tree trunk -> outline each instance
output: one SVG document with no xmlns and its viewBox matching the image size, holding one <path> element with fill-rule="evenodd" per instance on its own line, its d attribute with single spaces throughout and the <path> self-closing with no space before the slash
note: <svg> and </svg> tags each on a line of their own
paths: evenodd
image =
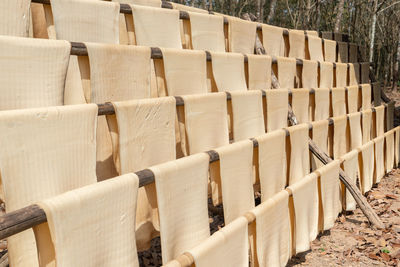
<svg viewBox="0 0 400 267">
<path fill-rule="evenodd" d="M 275 13 L 275 11 L 277 0 L 271 0 L 270 2 L 270 6 L 269 15 L 268 15 L 266 23 L 270 24 L 272 21 L 274 17 Z"/>
<path fill-rule="evenodd" d="M 257 21 L 261 22 L 260 19 L 261 10 L 262 6 L 261 8 L 261 2 L 263 1 L 259 0 L 256 0 L 256 14 L 255 14 L 257 18 Z"/>
<path fill-rule="evenodd" d="M 373 60 L 374 44 L 375 36 L 376 24 L 377 16 L 377 12 L 378 0 L 374 0 L 374 5 L 372 22 L 370 38 L 370 46 L 369 61 L 372 62 Z"/>
<path fill-rule="evenodd" d="M 345 2 L 344 0 L 340 0 L 337 10 L 337 14 L 336 18 L 334 31 L 337 32 L 341 31 L 340 30 L 340 28 L 342 17 L 344 6 L 344 2 Z"/>
<path fill-rule="evenodd" d="M 393 81 L 392 90 L 396 90 L 398 89 L 397 86 L 399 78 L 399 74 L 400 56 L 400 28 L 399 26 L 398 32 L 398 36 L 397 49 L 396 56 L 394 64 L 393 73 Z"/>
<path fill-rule="evenodd" d="M 261 23 L 263 23 L 264 19 L 264 8 L 265 0 L 259 0 L 260 2 L 259 11 L 260 9 L 259 14 L 258 21 Z"/>
<path fill-rule="evenodd" d="M 312 25 L 310 25 L 311 11 L 311 0 L 307 0 L 306 9 L 306 23 L 307 23 L 306 27 L 309 29 L 311 28 L 308 28 Z"/>
<path fill-rule="evenodd" d="M 319 33 L 320 30 L 321 16 L 321 0 L 317 0 L 316 3 L 316 29 Z"/>
</svg>

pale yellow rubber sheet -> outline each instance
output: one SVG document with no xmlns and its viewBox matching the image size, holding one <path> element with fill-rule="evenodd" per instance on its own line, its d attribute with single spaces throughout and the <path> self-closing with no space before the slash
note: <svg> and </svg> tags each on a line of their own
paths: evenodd
<svg viewBox="0 0 400 267">
<path fill-rule="evenodd" d="M 0 35 L 5 35 L 25 37 L 29 37 L 30 19 L 30 8 L 31 0 L 2 0 L 0 3 Z"/>
<path fill-rule="evenodd" d="M 364 110 L 360 113 L 362 113 L 362 143 L 365 144 L 371 140 L 372 122 L 372 110 L 370 109 L 366 110 Z"/>
<path fill-rule="evenodd" d="M 335 117 L 344 115 L 347 113 L 346 110 L 346 95 L 345 88 L 341 87 L 335 87 L 337 88 L 332 88 L 331 96 L 332 100 L 331 102 L 332 104 L 332 116 Z"/>
<path fill-rule="evenodd" d="M 185 130 L 188 143 L 188 154 L 192 154 L 202 152 L 229 144 L 226 93 L 214 93 L 213 94 L 201 95 L 183 96 L 184 104 Z"/>
<path fill-rule="evenodd" d="M 321 192 L 322 214 L 320 216 L 323 222 L 323 229 L 324 231 L 332 228 L 338 215 L 341 210 L 340 195 L 339 187 L 340 185 L 339 181 L 340 160 L 334 160 L 328 164 L 319 168 L 316 172 L 320 174 L 320 186 Z"/>
<path fill-rule="evenodd" d="M 343 63 L 336 63 L 335 78 L 335 87 L 343 87 L 347 86 L 347 64 Z"/>
<path fill-rule="evenodd" d="M 360 167 L 361 185 L 362 193 L 365 193 L 371 189 L 373 184 L 374 168 L 374 143 L 373 141 L 369 141 L 369 142 L 363 145 L 360 149 L 361 157 L 359 163 Z"/>
<path fill-rule="evenodd" d="M 0 143 L 2 148 L 0 152 L 0 167 L 6 212 L 11 212 L 64 192 L 96 182 L 96 140 L 97 106 L 93 104 L 71 106 L 28 109 L 4 111 L 0 114 Z M 8 245 L 9 261 L 12 266 L 38 266 L 38 262 L 34 236 L 32 230 L 30 229 L 8 238 Z"/>
<path fill-rule="evenodd" d="M 362 146 L 362 137 L 361 118 L 361 113 L 355 112 L 357 113 L 352 113 L 348 115 L 349 128 L 350 132 L 350 150 L 356 149 Z"/>
<path fill-rule="evenodd" d="M 313 60 L 321 62 L 324 61 L 322 46 L 322 39 L 317 36 L 312 36 L 308 35 L 308 41 L 307 39 L 308 44 L 308 48 L 309 54 L 310 59 Z"/>
<path fill-rule="evenodd" d="M 206 55 L 204 51 L 200 51 L 177 49 L 162 48 L 164 70 L 168 95 L 171 96 L 178 96 L 196 94 L 207 94 L 207 76 Z"/>
<path fill-rule="evenodd" d="M 289 208 L 288 204 L 289 200 L 289 193 L 285 190 L 281 190 L 259 205 L 250 212 L 256 217 L 256 245 L 257 257 L 259 266 L 286 266 L 290 256 L 290 227 Z"/>
<path fill-rule="evenodd" d="M 265 49 L 267 54 L 273 56 L 277 56 L 281 57 L 285 56 L 285 44 L 283 34 L 284 28 L 274 26 L 265 24 L 262 24 L 263 48 L 264 47 Z"/>
<path fill-rule="evenodd" d="M 196 267 L 213 267 L 228 266 L 247 267 L 249 263 L 249 257 L 248 252 L 249 248 L 247 219 L 244 217 L 239 217 L 219 230 L 197 246 L 189 250 L 188 253 L 192 255 L 194 259 L 194 263 Z"/>
<path fill-rule="evenodd" d="M 159 98 L 114 102 L 115 115 L 106 116 L 111 135 L 113 147 L 113 156 L 116 168 L 119 174 L 124 174 L 139 171 L 154 165 L 176 159 L 175 138 L 175 125 L 176 109 L 175 98 L 171 97 Z M 159 234 L 159 224 L 155 184 L 152 184 L 139 188 L 138 197 L 138 202 L 136 216 L 136 237 L 137 247 L 140 251 L 149 248 L 151 239 Z"/>
<path fill-rule="evenodd" d="M 93 1 L 71 0 L 52 0 L 51 5 L 54 21 L 55 30 L 57 39 L 60 39 L 77 42 L 89 42 L 110 43 L 119 44 L 119 21 L 120 7 L 119 3 L 106 1 Z"/>
<path fill-rule="evenodd" d="M 277 57 L 277 62 L 278 72 L 277 77 L 280 84 L 280 88 L 285 89 L 291 89 L 295 87 L 296 67 L 296 59 L 293 58 Z"/>
<path fill-rule="evenodd" d="M 302 75 L 302 87 L 305 88 L 318 88 L 318 62 L 316 61 L 307 60 L 303 60 Z"/>
<path fill-rule="evenodd" d="M 317 88 L 319 89 L 315 89 L 315 94 L 314 92 L 315 98 L 314 121 L 317 121 L 326 119 L 330 117 L 329 115 L 330 109 L 330 93 L 328 88 Z"/>
<path fill-rule="evenodd" d="M 228 36 L 229 52 L 233 52 L 247 54 L 254 54 L 254 50 L 256 38 L 257 23 L 255 22 L 249 21 L 234 17 L 228 16 Z"/>
<path fill-rule="evenodd" d="M 132 226 L 135 222 L 136 205 L 139 182 L 137 175 L 130 173 L 109 180 L 79 188 L 51 198 L 40 201 L 38 205 L 46 212 L 47 222 L 34 227 L 35 236 L 37 241 L 40 266 L 139 266 L 138 258 L 135 241 L 135 230 Z"/>
<path fill-rule="evenodd" d="M 379 183 L 384 175 L 385 173 L 384 151 L 384 141 L 385 139 L 383 135 L 377 137 L 373 140 L 374 144 L 375 167 L 374 178 L 374 183 Z"/>
<path fill-rule="evenodd" d="M 134 30 L 135 34 L 136 44 L 144 46 L 156 47 L 173 48 L 182 49 L 181 31 L 180 28 L 179 11 L 175 10 L 135 5 L 131 5 L 133 17 Z"/>
<path fill-rule="evenodd" d="M 292 58 L 296 58 L 303 59 L 305 58 L 305 38 L 304 31 L 294 30 L 289 30 L 289 45 L 290 47 L 288 56 Z"/>
<path fill-rule="evenodd" d="M 293 243 L 295 247 L 291 249 L 297 254 L 306 251 L 310 249 L 310 243 L 317 237 L 318 231 L 318 213 L 319 209 L 318 204 L 318 189 L 317 174 L 312 173 L 295 183 L 289 186 L 288 189 L 292 192 L 294 205 L 293 206 L 294 219 L 292 223 L 295 223 L 295 232 L 291 235 L 294 239 Z"/>
<path fill-rule="evenodd" d="M 332 88 L 333 86 L 333 63 L 329 62 L 320 62 L 320 66 L 319 83 L 319 87 L 322 88 Z"/>
<path fill-rule="evenodd" d="M 216 186 L 221 187 L 222 198 L 224 214 L 224 220 L 225 224 L 228 224 L 251 209 L 255 207 L 253 187 L 253 144 L 251 140 L 245 140 L 215 149 L 218 154 L 220 159 L 219 163 L 220 167 L 220 185 L 216 182 L 212 183 L 212 188 Z M 217 190 L 212 190 L 213 194 L 217 192 Z"/>
<path fill-rule="evenodd" d="M 309 136 L 309 128 L 308 124 L 299 124 L 287 128 L 290 134 L 290 153 L 289 176 L 289 185 L 293 185 L 295 183 L 300 180 L 310 172 L 310 159 L 308 142 Z"/>
<path fill-rule="evenodd" d="M 271 89 L 271 68 L 272 58 L 269 56 L 259 55 L 255 55 L 247 54 L 248 62 L 248 86 L 249 90 L 260 90 Z"/>
<path fill-rule="evenodd" d="M 327 39 L 323 39 L 324 53 L 324 60 L 328 62 L 336 62 L 336 45 L 337 45 L 336 41 L 329 40 Z"/>
<path fill-rule="evenodd" d="M 217 52 L 225 52 L 224 22 L 222 16 L 218 16 L 206 14 L 197 13 L 193 12 L 189 12 L 191 31 L 191 38 L 193 49 L 198 50 L 203 50 Z"/>
<path fill-rule="evenodd" d="M 237 91 L 231 92 L 232 113 L 233 117 L 233 137 L 234 141 L 238 141 L 250 138 L 252 138 L 265 133 L 265 129 L 263 111 L 263 107 L 262 92 L 259 90 L 254 90 L 250 91 Z"/>
<path fill-rule="evenodd" d="M 267 133 L 278 129 L 284 128 L 288 126 L 288 118 L 287 120 L 288 112 L 288 104 L 289 99 L 288 90 L 284 89 L 276 89 L 272 90 L 266 90 L 266 98 L 267 120 Z"/>
<path fill-rule="evenodd" d="M 231 53 L 211 52 L 212 62 L 212 70 L 214 78 L 217 88 L 219 92 L 228 91 L 246 91 L 247 89 L 244 66 L 244 55 L 237 53 Z"/>
<path fill-rule="evenodd" d="M 149 169 L 154 172 L 155 179 L 160 220 L 160 229 L 162 253 L 162 260 L 164 264 L 177 257 L 184 252 L 193 248 L 207 239 L 210 235 L 207 201 L 208 197 L 207 191 L 208 185 L 208 178 L 209 158 L 206 153 L 199 153 L 197 154 L 154 166 Z"/>
<path fill-rule="evenodd" d="M 261 191 L 261 201 L 263 202 L 274 196 L 277 193 L 284 189 L 287 183 L 287 167 L 286 144 L 286 132 L 283 130 L 277 130 L 257 137 L 259 156 L 258 155 L 259 172 Z"/>
<path fill-rule="evenodd" d="M 0 81 L 2 85 L 0 88 L 1 99 L 0 100 L 0 110 L 42 107 L 51 106 L 59 106 L 64 104 L 64 89 L 71 45 L 67 41 L 45 40 L 6 36 L 0 36 Z"/>
<path fill-rule="evenodd" d="M 150 74 L 151 66 L 150 49 L 146 47 L 119 45 L 115 45 L 92 43 L 86 43 L 89 58 L 90 70 L 90 87 L 89 92 L 85 93 L 87 102 L 101 104 L 107 102 L 146 98 L 150 98 Z M 105 117 L 99 117 L 97 133 L 97 171 L 98 179 L 102 180 L 113 177 L 117 175 L 113 161 L 112 154 L 112 144 L 110 134 Z"/>
<path fill-rule="evenodd" d="M 342 168 L 343 170 L 353 183 L 356 184 L 357 178 L 358 177 L 360 177 L 359 164 L 359 150 L 355 149 L 357 150 L 353 150 L 346 154 L 341 157 L 341 160 L 343 160 L 342 164 Z M 350 192 L 346 188 L 345 193 L 344 200 L 345 204 L 344 206 L 346 211 L 352 211 L 356 209 L 356 202 Z M 344 185 L 341 186 L 344 187 Z"/>
<path fill-rule="evenodd" d="M 342 115 L 344 116 L 335 117 L 331 118 L 333 119 L 333 155 L 334 159 L 338 159 L 349 151 L 349 139 L 347 125 L 347 119 L 346 115 Z"/>
<path fill-rule="evenodd" d="M 305 123 L 309 122 L 309 93 L 310 93 L 309 89 L 295 89 L 293 90 L 292 91 L 292 109 L 299 123 Z"/>
</svg>

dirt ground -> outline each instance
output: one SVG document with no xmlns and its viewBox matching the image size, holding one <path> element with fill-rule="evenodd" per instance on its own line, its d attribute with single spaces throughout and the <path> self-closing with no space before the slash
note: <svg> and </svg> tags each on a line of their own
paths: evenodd
<svg viewBox="0 0 400 267">
<path fill-rule="evenodd" d="M 348 214 L 342 214 L 337 220 L 333 228 L 329 231 L 318 237 L 311 245 L 311 250 L 296 256 L 289 262 L 288 266 L 400 266 L 400 170 L 396 169 L 390 174 L 383 178 L 380 184 L 367 193 L 367 199 L 375 211 L 388 228 L 384 230 L 373 230 L 359 208 L 352 213 Z"/>
</svg>

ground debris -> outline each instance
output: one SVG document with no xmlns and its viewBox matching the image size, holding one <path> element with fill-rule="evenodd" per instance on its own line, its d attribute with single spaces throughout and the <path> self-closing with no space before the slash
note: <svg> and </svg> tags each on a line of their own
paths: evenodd
<svg viewBox="0 0 400 267">
<path fill-rule="evenodd" d="M 341 214 L 328 235 L 320 235 L 311 245 L 311 250 L 307 252 L 301 257 L 295 257 L 289 262 L 288 266 L 320 266 L 324 265 L 331 266 L 400 266 L 400 170 L 395 170 L 382 179 L 380 184 L 365 195 L 368 201 L 387 227 L 387 229 L 380 230 L 372 229 L 359 208 L 354 211 Z"/>
</svg>

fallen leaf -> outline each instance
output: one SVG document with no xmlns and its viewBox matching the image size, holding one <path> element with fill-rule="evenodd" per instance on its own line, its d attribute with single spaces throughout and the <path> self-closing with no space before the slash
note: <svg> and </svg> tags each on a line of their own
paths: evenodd
<svg viewBox="0 0 400 267">
<path fill-rule="evenodd" d="M 372 259 L 379 260 L 379 257 L 374 253 L 369 253 L 368 257 Z"/>
<path fill-rule="evenodd" d="M 399 198 L 395 195 L 391 194 L 386 194 L 386 197 L 390 199 L 394 199 L 396 200 Z"/>
<path fill-rule="evenodd" d="M 400 243 L 398 243 L 392 242 L 392 246 L 395 248 L 400 248 Z"/>
<path fill-rule="evenodd" d="M 391 259 L 390 255 L 386 253 L 382 252 L 380 254 L 381 258 L 385 261 L 390 261 Z"/>
<path fill-rule="evenodd" d="M 379 199 L 383 199 L 387 196 L 385 194 L 378 191 L 374 191 L 372 192 L 367 196 L 371 197 L 370 196 L 374 199 L 379 200 Z"/>
</svg>

